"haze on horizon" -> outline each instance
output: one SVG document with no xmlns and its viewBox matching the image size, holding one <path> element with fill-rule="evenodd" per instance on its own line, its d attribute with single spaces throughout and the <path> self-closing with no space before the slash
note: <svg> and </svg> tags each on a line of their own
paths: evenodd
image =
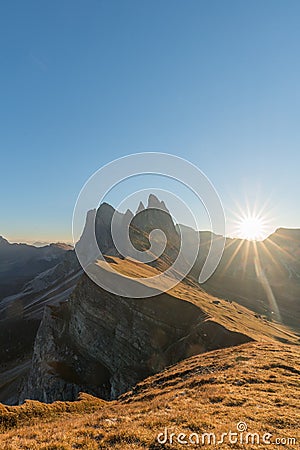
<svg viewBox="0 0 300 450">
<path fill-rule="evenodd" d="M 240 2 L 236 0 L 225 2 L 189 1 L 141 2 L 137 0 L 107 2 L 93 0 L 88 3 L 71 1 L 42 3 L 35 0 L 23 1 L 2 4 L 0 19 L 2 67 L 0 72 L 1 90 L 1 219 L 0 234 L 11 241 L 71 242 L 73 208 L 79 192 L 86 180 L 99 168 L 113 159 L 132 153 L 151 151 L 171 153 L 187 159 L 198 166 L 209 178 L 219 193 L 226 212 L 228 235 L 237 235 L 237 225 L 247 215 L 255 219 L 260 213 L 266 236 L 279 227 L 300 228 L 300 211 L 297 207 L 300 194 L 298 175 L 300 159 L 299 111 L 300 93 L 299 25 L 300 3 L 295 0 L 265 2 Z M 113 205 L 118 206 L 117 192 L 111 199 Z"/>
</svg>

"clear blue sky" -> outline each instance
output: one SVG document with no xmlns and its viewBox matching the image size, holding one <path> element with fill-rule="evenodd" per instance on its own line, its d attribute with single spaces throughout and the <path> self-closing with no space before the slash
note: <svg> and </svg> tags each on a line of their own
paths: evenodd
<svg viewBox="0 0 300 450">
<path fill-rule="evenodd" d="M 272 215 L 272 226 L 300 227 L 299 197 L 300 127 L 300 2 L 291 0 L 240 1 L 160 0 L 13 0 L 0 3 L 0 84 L 1 211 L 0 233 L 12 240 L 70 240 L 73 207 L 79 191 L 86 180 L 96 169 L 113 159 L 133 152 L 154 151 L 170 152 L 186 158 L 200 167 L 212 181 L 221 195 L 229 221 L 238 204 L 243 209 L 247 199 L 251 208 L 256 198 L 260 206 L 268 200 L 268 210 Z"/>
</svg>

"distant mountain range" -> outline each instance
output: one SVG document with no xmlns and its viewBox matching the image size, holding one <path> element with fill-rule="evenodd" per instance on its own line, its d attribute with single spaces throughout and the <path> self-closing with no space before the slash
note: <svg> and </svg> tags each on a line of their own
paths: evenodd
<svg viewBox="0 0 300 450">
<path fill-rule="evenodd" d="M 29 281 L 42 272 L 56 265 L 62 258 L 65 252 L 73 248 L 63 243 L 49 244 L 41 247 L 25 244 L 10 243 L 0 235 L 0 300 L 6 296 L 16 293 Z"/>
<path fill-rule="evenodd" d="M 106 398 L 114 398 L 129 389 L 142 379 L 192 355 L 256 340 L 279 341 L 295 345 L 299 342 L 300 322 L 300 230 L 280 229 L 263 242 L 257 243 L 235 239 L 227 239 L 221 263 L 213 276 L 203 285 L 199 286 L 197 281 L 211 242 L 211 233 L 196 231 L 174 223 L 165 204 L 151 194 L 146 208 L 141 202 L 135 215 L 130 210 L 123 214 L 115 211 L 113 207 L 105 203 L 88 214 L 84 230 L 77 246 L 88 253 L 88 237 L 95 219 L 95 233 L 100 250 L 121 273 L 137 277 L 152 276 L 171 266 L 178 254 L 180 246 L 179 228 L 185 235 L 190 246 L 194 246 L 199 232 L 201 245 L 197 259 L 186 279 L 171 291 L 149 299 L 131 299 L 114 295 L 98 287 L 83 274 L 74 250 L 59 244 L 38 248 L 21 244 L 10 244 L 2 238 L 0 242 L 0 261 L 2 272 L 10 277 L 7 285 L 13 295 L 3 296 L 0 302 L 0 401 L 13 404 L 31 398 L 49 402 L 57 399 L 74 400 L 80 390 Z M 149 249 L 148 233 L 157 228 L 161 229 L 167 238 L 165 250 L 161 257 L 143 268 L 119 253 L 112 240 L 111 221 L 116 212 L 118 232 L 122 234 L 126 224 L 131 223 L 129 232 L 132 243 L 139 250 Z"/>
</svg>

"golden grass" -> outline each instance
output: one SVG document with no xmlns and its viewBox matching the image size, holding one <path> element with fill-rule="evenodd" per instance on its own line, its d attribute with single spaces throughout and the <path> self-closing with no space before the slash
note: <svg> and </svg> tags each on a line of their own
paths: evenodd
<svg viewBox="0 0 300 450">
<path fill-rule="evenodd" d="M 31 449 L 58 450 L 85 449 L 89 450 L 102 449 L 126 450 L 131 449 L 178 449 L 187 447 L 176 442 L 162 446 L 156 440 L 157 434 L 167 427 L 170 432 L 196 433 L 213 432 L 220 434 L 229 430 L 235 431 L 237 423 L 241 421 L 247 423 L 249 432 L 271 433 L 276 437 L 294 437 L 299 444 L 294 445 L 276 446 L 276 448 L 299 449 L 300 437 L 299 427 L 300 385 L 299 347 L 274 343 L 254 342 L 237 347 L 215 351 L 192 357 L 140 383 L 131 391 L 121 396 L 119 400 L 114 402 L 107 402 L 85 395 L 77 402 L 56 402 L 50 405 L 30 401 L 19 407 L 1 407 L 0 416 L 2 431 L 0 438 L 0 448 L 4 450 Z M 220 448 L 224 449 L 263 448 L 265 446 L 224 443 Z M 219 448 L 214 445 L 201 448 Z M 190 444 L 188 448 L 200 448 Z"/>
</svg>

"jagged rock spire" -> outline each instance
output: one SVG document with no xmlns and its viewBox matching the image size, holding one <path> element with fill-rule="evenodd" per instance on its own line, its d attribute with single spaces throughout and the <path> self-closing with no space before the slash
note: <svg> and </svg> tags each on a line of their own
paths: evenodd
<svg viewBox="0 0 300 450">
<path fill-rule="evenodd" d="M 140 212 L 145 210 L 145 207 L 142 201 L 140 201 L 139 205 L 136 211 L 136 214 L 140 213 Z"/>
<path fill-rule="evenodd" d="M 148 203 L 147 208 L 155 208 L 163 210 L 169 213 L 169 211 L 166 206 L 164 202 L 165 201 L 160 201 L 154 194 L 150 194 L 148 199 Z"/>
</svg>

